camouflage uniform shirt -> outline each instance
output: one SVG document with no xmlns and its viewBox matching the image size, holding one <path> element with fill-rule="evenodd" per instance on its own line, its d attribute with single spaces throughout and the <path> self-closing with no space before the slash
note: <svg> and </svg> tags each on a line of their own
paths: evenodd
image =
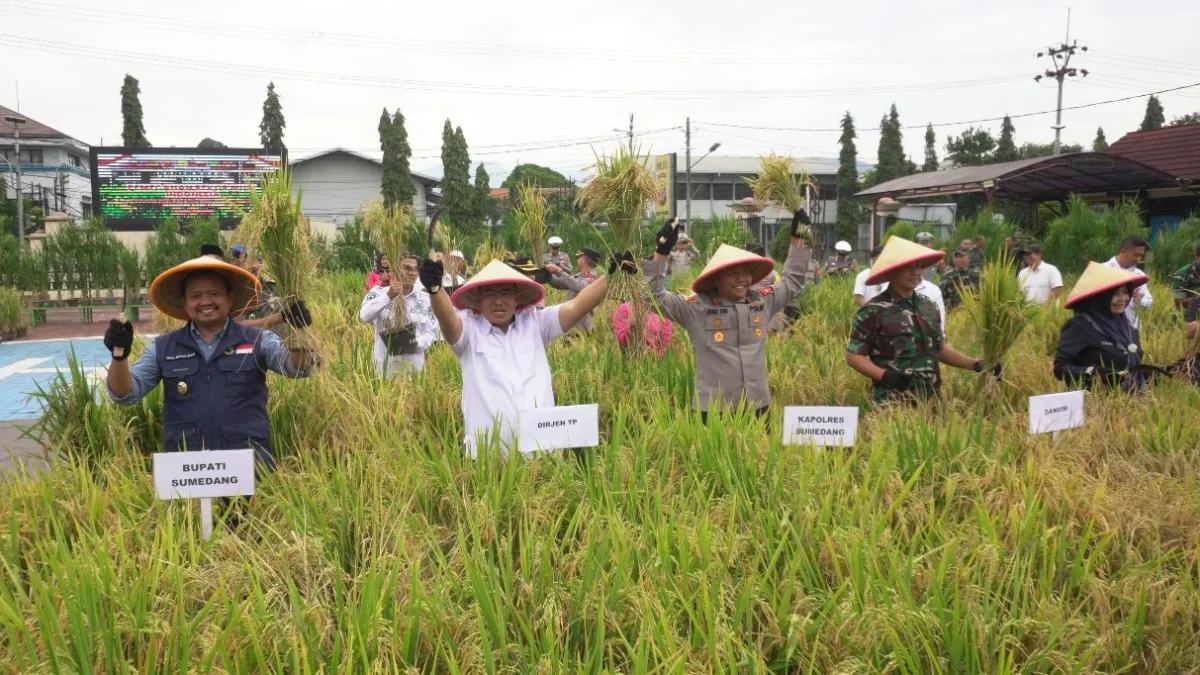
<svg viewBox="0 0 1200 675">
<path fill-rule="evenodd" d="M 972 268 L 965 271 L 960 271 L 956 269 L 951 269 L 944 274 L 940 283 L 940 287 L 947 310 L 953 309 L 960 305 L 962 301 L 961 292 L 965 290 L 977 291 L 980 283 L 980 270 Z"/>
<path fill-rule="evenodd" d="M 835 276 L 849 274 L 854 272 L 856 268 L 856 264 L 854 260 L 848 256 L 840 257 L 835 256 L 828 258 L 824 266 L 823 274 L 826 276 Z"/>
<path fill-rule="evenodd" d="M 900 297 L 889 287 L 858 310 L 847 347 L 848 352 L 868 357 L 876 366 L 911 374 L 912 378 L 906 392 L 921 397 L 927 397 L 936 393 L 941 384 L 938 354 L 945 343 L 938 309 L 931 300 L 915 292 L 906 298 Z M 901 393 L 891 391 L 881 383 L 873 383 L 872 396 L 876 402 L 882 402 Z"/>
<path fill-rule="evenodd" d="M 572 271 L 571 258 L 565 252 L 560 249 L 558 253 L 549 252 L 542 255 L 542 266 L 553 264 L 568 272 Z"/>
<path fill-rule="evenodd" d="M 1200 265 L 1194 262 L 1180 268 L 1169 277 L 1175 299 L 1185 300 L 1200 295 Z"/>
<path fill-rule="evenodd" d="M 969 269 L 976 270 L 981 270 L 984 265 L 984 254 L 981 248 L 975 247 L 970 250 L 969 257 Z"/>
</svg>

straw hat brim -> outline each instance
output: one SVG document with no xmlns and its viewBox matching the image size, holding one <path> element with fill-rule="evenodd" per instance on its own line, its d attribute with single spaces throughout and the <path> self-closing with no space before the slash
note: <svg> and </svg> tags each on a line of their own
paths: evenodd
<svg viewBox="0 0 1200 675">
<path fill-rule="evenodd" d="M 1064 304 L 1064 308 L 1071 308 L 1088 299 L 1122 286 L 1129 285 L 1137 287 L 1148 282 L 1149 278 L 1146 274 L 1131 273 L 1089 261 L 1089 265 L 1072 290 Z M 1094 280 L 1098 275 L 1110 276 L 1106 271 L 1117 273 L 1105 280 Z"/>
<path fill-rule="evenodd" d="M 897 262 L 894 262 L 881 268 L 877 271 L 873 271 L 865 281 L 866 285 L 876 285 L 882 281 L 894 271 L 914 263 L 919 263 L 923 269 L 931 266 L 944 259 L 944 253 L 940 251 L 933 251 L 933 252 Z"/>
<path fill-rule="evenodd" d="M 518 310 L 541 302 L 545 296 L 545 290 L 542 285 L 522 275 L 507 264 L 497 260 L 493 260 L 454 292 L 451 296 L 451 301 L 457 309 L 478 310 L 479 292 L 487 286 L 502 285 L 511 285 L 517 288 L 516 302 Z"/>
<path fill-rule="evenodd" d="M 718 277 L 725 271 L 732 268 L 747 265 L 751 267 L 752 280 L 751 285 L 756 284 L 770 275 L 775 270 L 775 262 L 771 259 L 747 254 L 747 257 L 716 265 L 705 271 L 695 279 L 692 285 L 692 290 L 697 293 L 710 293 L 716 290 Z"/>
<path fill-rule="evenodd" d="M 182 282 L 187 275 L 200 271 L 214 272 L 224 277 L 230 284 L 231 317 L 237 317 L 255 308 L 259 303 L 261 292 L 261 285 L 258 279 L 247 270 L 213 258 L 202 257 L 187 261 L 165 271 L 153 280 L 150 289 L 150 301 L 162 313 L 185 322 L 189 320 L 183 295 Z"/>
</svg>

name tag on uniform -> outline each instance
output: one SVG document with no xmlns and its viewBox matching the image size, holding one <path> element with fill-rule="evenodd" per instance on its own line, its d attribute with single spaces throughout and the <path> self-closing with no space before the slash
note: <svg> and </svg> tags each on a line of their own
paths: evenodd
<svg viewBox="0 0 1200 675">
<path fill-rule="evenodd" d="M 783 445 L 841 446 L 846 447 L 854 446 L 859 418 L 859 407 L 849 407 L 786 406 L 784 410 L 783 425 Z"/>
<path fill-rule="evenodd" d="M 537 409 L 519 412 L 518 449 L 527 454 L 539 451 L 585 447 L 593 447 L 599 445 L 598 424 L 598 404 L 563 406 Z"/>
</svg>

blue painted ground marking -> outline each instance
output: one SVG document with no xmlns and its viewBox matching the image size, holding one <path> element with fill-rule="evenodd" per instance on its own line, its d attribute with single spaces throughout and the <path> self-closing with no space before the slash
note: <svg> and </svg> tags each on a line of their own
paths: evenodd
<svg viewBox="0 0 1200 675">
<path fill-rule="evenodd" d="M 41 413 L 40 403 L 29 395 L 38 390 L 38 386 L 45 388 L 54 380 L 56 370 L 67 371 L 69 355 L 73 346 L 81 366 L 100 375 L 111 358 L 100 337 L 41 341 L 24 341 L 0 343 L 0 420 L 36 419 Z"/>
</svg>

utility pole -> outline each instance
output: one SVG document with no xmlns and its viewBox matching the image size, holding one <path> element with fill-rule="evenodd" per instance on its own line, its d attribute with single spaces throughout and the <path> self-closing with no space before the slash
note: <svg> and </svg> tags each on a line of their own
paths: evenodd
<svg viewBox="0 0 1200 675">
<path fill-rule="evenodd" d="M 4 120 L 13 124 L 15 135 L 16 177 L 15 191 L 17 204 L 18 236 L 19 242 L 22 246 L 25 242 L 25 232 L 23 208 L 22 178 L 20 152 L 20 144 L 19 125 L 26 123 L 26 119 L 13 116 L 5 116 Z"/>
<path fill-rule="evenodd" d="M 686 225 L 689 231 L 692 225 L 691 220 L 691 209 L 692 195 L 691 172 L 692 167 L 691 156 L 691 144 L 690 117 L 687 117 L 685 127 L 685 164 L 686 170 L 685 187 L 686 193 L 685 197 L 686 203 L 685 209 Z"/>
<path fill-rule="evenodd" d="M 1052 155 L 1058 155 L 1061 151 L 1061 132 L 1064 127 L 1062 123 L 1063 91 L 1065 78 L 1080 76 L 1086 77 L 1090 72 L 1086 69 L 1077 69 L 1069 66 L 1071 59 L 1077 51 L 1088 52 L 1088 46 L 1079 46 L 1077 41 L 1069 40 L 1070 9 L 1068 9 L 1067 32 L 1066 38 L 1060 45 L 1048 47 L 1046 51 L 1037 53 L 1037 58 L 1048 57 L 1054 65 L 1054 69 L 1046 69 L 1044 73 L 1034 77 L 1035 81 L 1040 82 L 1043 77 L 1050 77 L 1057 80 L 1057 101 L 1055 131 L 1055 139 L 1053 144 Z"/>
<path fill-rule="evenodd" d="M 628 141 L 630 154 L 632 155 L 634 151 L 634 137 L 633 128 L 634 114 L 630 112 L 629 120 Z"/>
</svg>

